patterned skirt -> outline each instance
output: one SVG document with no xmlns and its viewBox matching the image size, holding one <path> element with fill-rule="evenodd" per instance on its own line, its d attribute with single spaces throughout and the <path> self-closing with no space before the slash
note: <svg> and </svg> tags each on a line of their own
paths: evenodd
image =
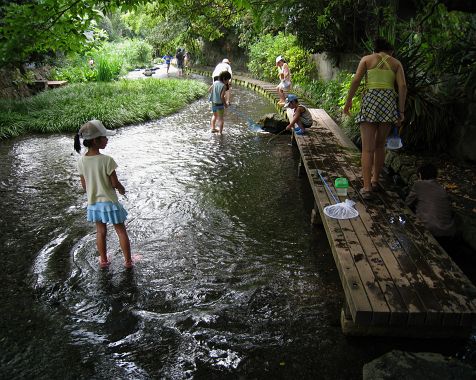
<svg viewBox="0 0 476 380">
<path fill-rule="evenodd" d="M 99 222 L 113 224 L 119 224 L 124 223 L 127 217 L 127 212 L 121 204 L 117 202 L 116 203 L 110 202 L 98 202 L 92 205 L 88 205 L 87 210 L 87 220 L 90 222 Z"/>
<path fill-rule="evenodd" d="M 358 123 L 364 122 L 375 123 L 395 123 L 399 118 L 397 106 L 397 95 L 393 89 L 370 89 L 365 93 L 363 97 L 360 111 L 355 120 Z"/>
</svg>

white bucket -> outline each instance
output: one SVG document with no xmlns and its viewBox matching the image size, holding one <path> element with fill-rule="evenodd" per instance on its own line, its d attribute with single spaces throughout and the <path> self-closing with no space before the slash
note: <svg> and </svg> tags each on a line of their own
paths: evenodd
<svg viewBox="0 0 476 380">
<path fill-rule="evenodd" d="M 400 137 L 398 136 L 392 136 L 387 139 L 387 143 L 386 145 L 387 149 L 394 150 L 400 149 L 403 145 Z"/>
</svg>

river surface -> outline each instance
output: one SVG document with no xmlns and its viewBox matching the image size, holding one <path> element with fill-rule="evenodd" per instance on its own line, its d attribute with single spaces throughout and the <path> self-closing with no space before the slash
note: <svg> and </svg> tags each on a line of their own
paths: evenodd
<svg viewBox="0 0 476 380">
<path fill-rule="evenodd" d="M 112 263 L 108 270 L 100 270 L 95 245 L 95 227 L 85 221 L 86 197 L 80 189 L 72 135 L 31 136 L 0 142 L 0 217 L 2 257 L 0 318 L 0 379 L 359 379 L 365 363 L 393 349 L 440 352 L 466 359 L 474 354 L 473 339 L 466 342 L 442 342 L 365 338 L 347 338 L 342 335 L 339 322 L 343 293 L 324 231 L 309 226 L 313 198 L 306 179 L 297 177 L 298 154 L 289 144 L 289 136 L 280 136 L 269 143 L 270 135 L 259 135 L 247 122 L 247 116 L 255 119 L 274 110 L 267 100 L 248 90 L 234 88 L 235 112 L 227 111 L 225 128 L 222 137 L 209 133 L 210 109 L 205 99 L 194 102 L 175 115 L 152 122 L 120 128 L 103 152 L 114 157 L 119 166 L 116 173 L 127 189 L 127 198 L 120 198 L 129 213 L 127 225 L 136 262 L 133 270 L 124 270 L 122 254 L 113 228 L 108 231 L 108 250 Z"/>
</svg>

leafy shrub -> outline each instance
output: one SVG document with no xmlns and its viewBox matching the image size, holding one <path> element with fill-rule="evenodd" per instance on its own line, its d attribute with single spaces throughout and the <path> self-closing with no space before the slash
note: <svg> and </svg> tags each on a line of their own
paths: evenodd
<svg viewBox="0 0 476 380">
<path fill-rule="evenodd" d="M 67 66 L 54 68 L 51 72 L 51 76 L 53 80 L 65 80 L 71 83 L 77 83 L 93 81 L 97 81 L 97 70 L 91 67 L 86 63 L 82 63 L 78 65 L 69 65 Z"/>
<path fill-rule="evenodd" d="M 152 61 L 152 46 L 144 41 L 138 40 L 125 40 L 119 43 L 105 43 L 89 52 L 85 55 L 72 55 L 61 65 L 55 68 L 52 72 L 52 79 L 57 80 L 66 80 L 71 83 L 75 83 L 95 81 L 109 81 L 117 79 L 119 76 L 134 68 L 149 66 Z M 90 58 L 94 59 L 95 65 L 91 68 L 88 63 Z"/>
<path fill-rule="evenodd" d="M 276 57 L 282 55 L 288 63 L 291 71 L 292 79 L 293 83 L 298 84 L 309 80 L 317 75 L 315 67 L 310 58 L 309 52 L 299 46 L 295 37 L 291 35 L 287 35 L 280 33 L 276 36 L 268 34 L 261 37 L 259 41 L 249 47 L 249 59 L 248 68 L 253 75 L 261 79 L 269 81 L 277 81 L 277 77 L 278 71 L 275 62 Z"/>
</svg>

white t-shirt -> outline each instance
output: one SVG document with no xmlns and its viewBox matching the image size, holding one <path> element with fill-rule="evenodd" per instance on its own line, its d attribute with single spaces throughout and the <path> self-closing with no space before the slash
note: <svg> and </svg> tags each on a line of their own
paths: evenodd
<svg viewBox="0 0 476 380">
<path fill-rule="evenodd" d="M 88 204 L 92 205 L 98 202 L 118 202 L 118 198 L 115 190 L 112 186 L 109 177 L 117 167 L 117 165 L 113 158 L 106 155 L 101 154 L 93 156 L 81 156 L 78 162 L 78 168 L 79 174 L 85 178 Z"/>
<path fill-rule="evenodd" d="M 232 70 L 230 65 L 222 62 L 223 63 L 219 63 L 215 68 L 212 74 L 212 78 L 219 76 L 222 73 L 220 72 L 228 71 L 232 76 Z"/>
</svg>

